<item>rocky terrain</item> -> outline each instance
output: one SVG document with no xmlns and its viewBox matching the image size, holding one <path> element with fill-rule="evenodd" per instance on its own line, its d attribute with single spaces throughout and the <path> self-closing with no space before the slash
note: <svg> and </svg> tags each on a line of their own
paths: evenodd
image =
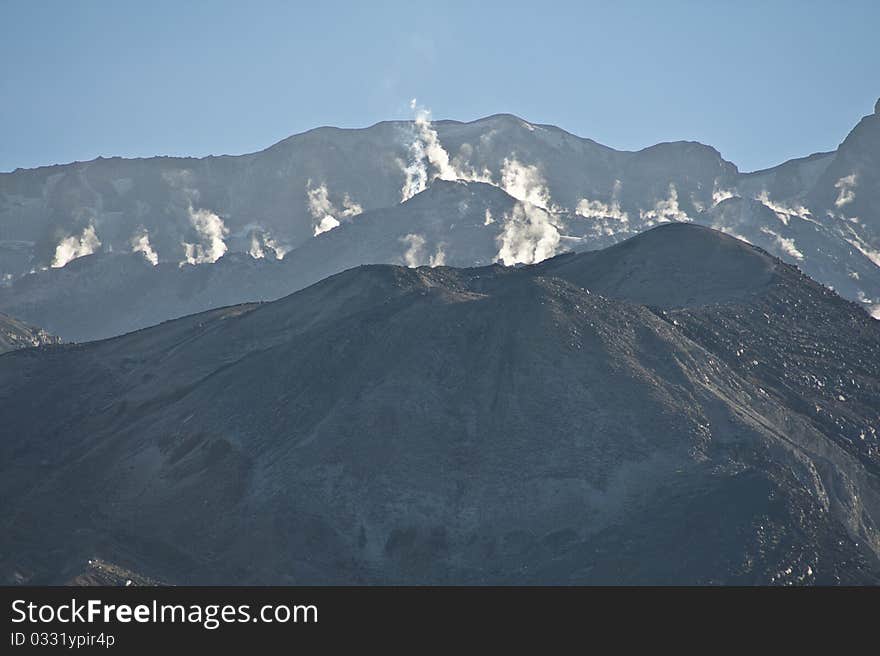
<svg viewBox="0 0 880 656">
<path fill-rule="evenodd" d="M 683 222 L 653 229 L 604 250 L 560 255 L 530 266 L 465 268 L 370 265 L 345 271 L 279 300 L 217 309 L 100 342 L 16 351 L 0 357 L 0 414 L 5 422 L 0 451 L 0 574 L 9 583 L 61 583 L 79 576 L 90 559 L 168 583 L 308 584 L 415 583 L 880 584 L 880 325 L 858 307 L 759 249 L 716 231 Z"/>
<path fill-rule="evenodd" d="M 44 330 L 24 323 L 10 316 L 0 313 L 0 354 L 17 349 L 60 343 L 60 339 L 48 333 Z"/>
<path fill-rule="evenodd" d="M 469 266 L 493 263 L 500 249 L 507 263 L 540 261 L 562 247 L 569 249 L 595 248 L 615 242 L 610 236 L 593 234 L 593 223 L 576 214 L 551 211 L 517 200 L 502 190 L 487 183 L 439 180 L 403 204 L 362 213 L 357 220 L 308 240 L 281 260 L 230 252 L 211 264 L 182 266 L 166 261 L 153 266 L 141 253 L 98 253 L 75 259 L 65 266 L 22 277 L 0 291 L 0 309 L 42 325 L 68 340 L 84 341 L 115 336 L 199 311 L 251 301 L 275 300 L 334 274 L 362 264 L 389 263 L 407 266 L 436 265 Z M 515 216 L 507 224 L 492 217 Z"/>
<path fill-rule="evenodd" d="M 66 339 L 87 340 L 110 336 L 227 303 L 276 299 L 332 273 L 363 263 L 475 266 L 492 262 L 528 264 L 563 252 L 598 249 L 665 222 L 695 222 L 754 243 L 876 315 L 880 316 L 880 113 L 864 117 L 834 152 L 814 154 L 762 171 L 744 173 L 709 146 L 691 142 L 664 143 L 635 152 L 618 151 L 552 126 L 531 123 L 510 115 L 496 115 L 468 123 L 433 121 L 422 111 L 414 121 L 385 122 L 361 130 L 321 128 L 291 137 L 255 154 L 194 159 L 163 157 L 133 160 L 111 158 L 0 174 L 0 310 L 47 328 Z"/>
</svg>

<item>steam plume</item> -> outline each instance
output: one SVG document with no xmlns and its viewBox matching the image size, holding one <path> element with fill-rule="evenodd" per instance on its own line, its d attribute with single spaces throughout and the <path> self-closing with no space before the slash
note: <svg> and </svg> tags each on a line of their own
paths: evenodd
<svg viewBox="0 0 880 656">
<path fill-rule="evenodd" d="M 649 226 L 659 223 L 671 222 L 675 221 L 680 222 L 687 222 L 691 220 L 686 213 L 681 210 L 678 203 L 678 193 L 674 184 L 670 183 L 668 190 L 668 195 L 666 199 L 662 199 L 656 202 L 652 210 L 640 211 L 640 218 L 645 221 Z"/>
<path fill-rule="evenodd" d="M 503 232 L 496 238 L 499 245 L 497 260 L 508 266 L 520 263 L 529 264 L 539 262 L 556 254 L 559 248 L 560 235 L 549 213 L 542 209 L 526 203 L 517 203 L 509 215 L 504 215 Z"/>
<path fill-rule="evenodd" d="M 73 235 L 64 238 L 56 247 L 54 257 L 51 266 L 54 268 L 59 268 L 64 266 L 73 259 L 92 254 L 100 248 L 102 244 L 96 233 L 95 227 L 90 223 L 82 232 L 79 236 Z"/>
<path fill-rule="evenodd" d="M 852 202 L 855 198 L 854 189 L 858 178 L 854 172 L 848 176 L 840 178 L 834 185 L 839 191 L 837 199 L 835 201 L 835 207 L 840 208 L 847 204 Z"/>
<path fill-rule="evenodd" d="M 780 250 L 796 260 L 801 261 L 804 259 L 803 253 L 797 249 L 793 239 L 783 237 L 779 234 L 763 226 L 759 229 L 764 233 L 773 237 L 777 246 Z"/>
<path fill-rule="evenodd" d="M 736 197 L 737 194 L 732 190 L 720 188 L 716 186 L 713 191 L 712 200 L 713 206 L 718 204 L 730 198 Z"/>
<path fill-rule="evenodd" d="M 487 169 L 479 173 L 457 158 L 453 160 L 440 142 L 439 137 L 431 122 L 431 111 L 419 106 L 415 98 L 410 101 L 410 107 L 415 113 L 413 141 L 409 144 L 409 163 L 403 166 L 405 181 L 401 193 L 401 203 L 424 190 L 430 180 L 437 178 L 450 181 L 459 179 L 471 181 L 491 182 L 491 174 Z M 467 151 L 470 147 L 465 143 L 463 147 Z"/>
<path fill-rule="evenodd" d="M 444 244 L 439 244 L 434 255 L 427 255 L 425 250 L 426 240 L 424 236 L 419 234 L 408 234 L 399 239 L 407 248 L 403 256 L 404 263 L 409 267 L 417 267 L 427 265 L 433 267 L 445 265 L 445 257 Z"/>
<path fill-rule="evenodd" d="M 769 193 L 765 188 L 755 199 L 762 203 L 772 210 L 783 224 L 788 225 L 791 216 L 806 217 L 810 215 L 810 211 L 802 205 L 790 206 L 784 204 L 770 199 Z"/>
<path fill-rule="evenodd" d="M 359 204 L 353 201 L 347 193 L 343 196 L 342 209 L 338 209 L 330 200 L 327 185 L 323 183 L 317 187 L 312 187 L 312 180 L 307 181 L 308 210 L 315 221 L 314 230 L 314 236 L 333 229 L 339 226 L 340 222 L 336 217 L 352 217 L 362 213 L 363 209 Z"/>
<path fill-rule="evenodd" d="M 227 247 L 223 238 L 229 233 L 223 221 L 217 214 L 205 209 L 194 210 L 190 205 L 188 212 L 190 221 L 199 236 L 199 242 L 195 244 L 184 242 L 185 258 L 184 263 L 193 264 L 214 263 L 227 252 Z"/>
<path fill-rule="evenodd" d="M 288 249 L 277 242 L 268 231 L 256 228 L 251 231 L 250 240 L 250 246 L 248 252 L 250 256 L 256 259 L 261 259 L 267 256 L 268 250 L 278 260 L 282 260 L 288 251 Z"/>
<path fill-rule="evenodd" d="M 140 231 L 135 233 L 131 240 L 132 253 L 141 252 L 148 261 L 155 267 L 158 263 L 158 256 L 156 252 L 152 247 L 150 243 L 149 234 L 146 228 L 141 228 Z"/>
<path fill-rule="evenodd" d="M 628 214 L 621 209 L 619 198 L 621 186 L 620 180 L 615 180 L 612 192 L 611 202 L 607 204 L 601 201 L 584 198 L 579 199 L 575 212 L 585 218 L 599 220 L 612 219 L 628 226 L 629 219 Z"/>
<path fill-rule="evenodd" d="M 846 241 L 850 244 L 877 266 L 880 267 L 880 250 L 874 250 L 863 241 L 861 237 L 852 230 L 852 228 L 848 228 L 852 238 L 846 238 Z"/>
<path fill-rule="evenodd" d="M 553 211 L 557 209 L 553 206 L 546 183 L 537 166 L 523 164 L 513 155 L 503 160 L 501 175 L 501 186 L 508 194 L 521 201 Z"/>
</svg>

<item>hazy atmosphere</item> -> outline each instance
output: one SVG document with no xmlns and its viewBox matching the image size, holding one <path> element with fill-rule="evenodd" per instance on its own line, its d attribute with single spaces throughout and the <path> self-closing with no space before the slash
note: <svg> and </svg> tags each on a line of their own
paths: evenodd
<svg viewBox="0 0 880 656">
<path fill-rule="evenodd" d="M 529 121 L 552 124 L 618 149 L 637 150 L 658 142 L 685 139 L 711 144 L 743 171 L 769 167 L 790 158 L 836 148 L 856 117 L 870 111 L 877 94 L 879 4 L 869 0 L 840 3 L 798 2 L 618 2 L 383 2 L 379 3 L 299 2 L 45 2 L 0 1 L 2 75 L 0 88 L 0 171 L 109 156 L 240 154 L 259 150 L 289 135 L 323 125 L 362 128 L 381 120 L 411 118 L 408 101 L 415 96 L 441 119 L 470 120 L 500 112 L 513 113 Z"/>
<path fill-rule="evenodd" d="M 319 586 L 317 605 L 344 586 L 880 586 L 880 99 L 876 2 L 457 3 L 1 2 L 0 109 L 0 591 L 6 586 L 228 586 L 299 600 L 283 586 Z M 451 602 L 443 615 L 392 590 L 387 598 L 422 618 L 480 615 Z M 260 635 L 260 618 L 242 619 L 238 635 Z M 42 634 L 21 625 L 12 642 Z M 360 602 L 374 616 L 389 606 Z M 334 632 L 350 626 L 334 613 Z"/>
</svg>

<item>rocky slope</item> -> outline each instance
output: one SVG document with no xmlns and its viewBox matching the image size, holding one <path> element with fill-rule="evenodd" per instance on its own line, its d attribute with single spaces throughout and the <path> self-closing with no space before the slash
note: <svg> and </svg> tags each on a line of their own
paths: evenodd
<svg viewBox="0 0 880 656">
<path fill-rule="evenodd" d="M 691 142 L 662 143 L 636 152 L 620 152 L 552 126 L 532 124 L 511 115 L 496 115 L 468 123 L 441 121 L 386 122 L 361 130 L 321 128 L 288 138 L 261 152 L 236 157 L 123 159 L 115 158 L 0 174 L 0 284 L 8 285 L 33 270 L 47 286 L 54 280 L 45 268 L 62 265 L 91 253 L 142 253 L 152 264 L 188 262 L 206 267 L 228 253 L 250 253 L 259 258 L 284 258 L 328 231 L 342 233 L 337 242 L 361 254 L 361 262 L 398 263 L 397 244 L 378 241 L 358 243 L 359 231 L 345 230 L 373 211 L 391 211 L 401 202 L 424 190 L 433 180 L 483 182 L 504 190 L 517 200 L 559 216 L 580 215 L 591 227 L 582 229 L 583 242 L 568 243 L 559 228 L 548 228 L 547 256 L 569 249 L 595 249 L 667 221 L 693 221 L 744 237 L 871 311 L 880 313 L 880 245 L 876 220 L 880 209 L 880 167 L 878 141 L 879 114 L 864 117 L 836 151 L 794 160 L 764 171 L 743 174 L 711 147 Z M 493 232 L 505 224 L 514 232 L 523 219 L 510 210 L 491 217 L 498 225 L 473 226 L 474 241 L 493 243 L 492 259 L 505 259 Z M 446 245 L 445 258 L 469 265 L 479 264 L 487 256 L 469 257 L 470 249 L 458 251 Z M 249 300 L 275 297 L 272 277 Z M 433 228 L 416 222 L 406 234 L 418 235 Z M 443 241 L 426 245 L 433 257 Z M 191 304 L 184 312 L 203 310 L 205 305 Z M 447 225 L 455 222 L 455 213 L 444 217 Z"/>
<path fill-rule="evenodd" d="M 0 354 L 16 349 L 34 347 L 43 345 L 60 343 L 60 339 L 48 333 L 44 330 L 24 323 L 10 316 L 0 313 Z"/>
<path fill-rule="evenodd" d="M 0 444 L 0 571 L 9 582 L 63 582 L 82 573 L 82 563 L 98 558 L 157 580 L 181 583 L 880 583 L 880 415 L 880 325 L 855 306 L 758 249 L 698 225 L 676 224 L 657 228 L 606 250 L 554 257 L 534 266 L 476 268 L 364 266 L 341 273 L 278 301 L 215 310 L 101 342 L 11 353 L 0 358 L 0 411 L 7 429 Z"/>
<path fill-rule="evenodd" d="M 304 243 L 281 260 L 229 252 L 213 264 L 179 266 L 174 263 L 150 264 L 141 253 L 101 253 L 77 258 L 64 267 L 27 275 L 0 290 L 0 309 L 43 326 L 70 341 L 86 341 L 110 337 L 211 308 L 253 301 L 275 300 L 333 274 L 361 264 L 388 263 L 410 266 L 435 265 L 469 266 L 493 263 L 500 252 L 507 263 L 540 261 L 561 249 L 597 248 L 615 242 L 611 236 L 595 232 L 596 223 L 573 213 L 551 212 L 527 202 L 519 201 L 495 186 L 477 182 L 436 180 L 424 191 L 405 202 L 388 208 L 369 211 Z"/>
</svg>

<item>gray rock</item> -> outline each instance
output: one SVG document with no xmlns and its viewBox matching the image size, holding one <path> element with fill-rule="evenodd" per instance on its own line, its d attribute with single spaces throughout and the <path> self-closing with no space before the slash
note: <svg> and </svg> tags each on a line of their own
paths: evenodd
<svg viewBox="0 0 880 656">
<path fill-rule="evenodd" d="M 533 266 L 462 269 L 373 265 L 348 270 L 278 301 L 213 310 L 101 342 L 9 353 L 0 358 L 0 518 L 0 572 L 10 582 L 63 582 L 81 574 L 85 560 L 99 558 L 149 579 L 177 583 L 604 583 L 877 584 L 880 580 L 880 448 L 880 325 L 852 304 L 760 250 L 707 228 L 683 224 L 660 227 L 601 252 L 562 255 Z"/>
</svg>

